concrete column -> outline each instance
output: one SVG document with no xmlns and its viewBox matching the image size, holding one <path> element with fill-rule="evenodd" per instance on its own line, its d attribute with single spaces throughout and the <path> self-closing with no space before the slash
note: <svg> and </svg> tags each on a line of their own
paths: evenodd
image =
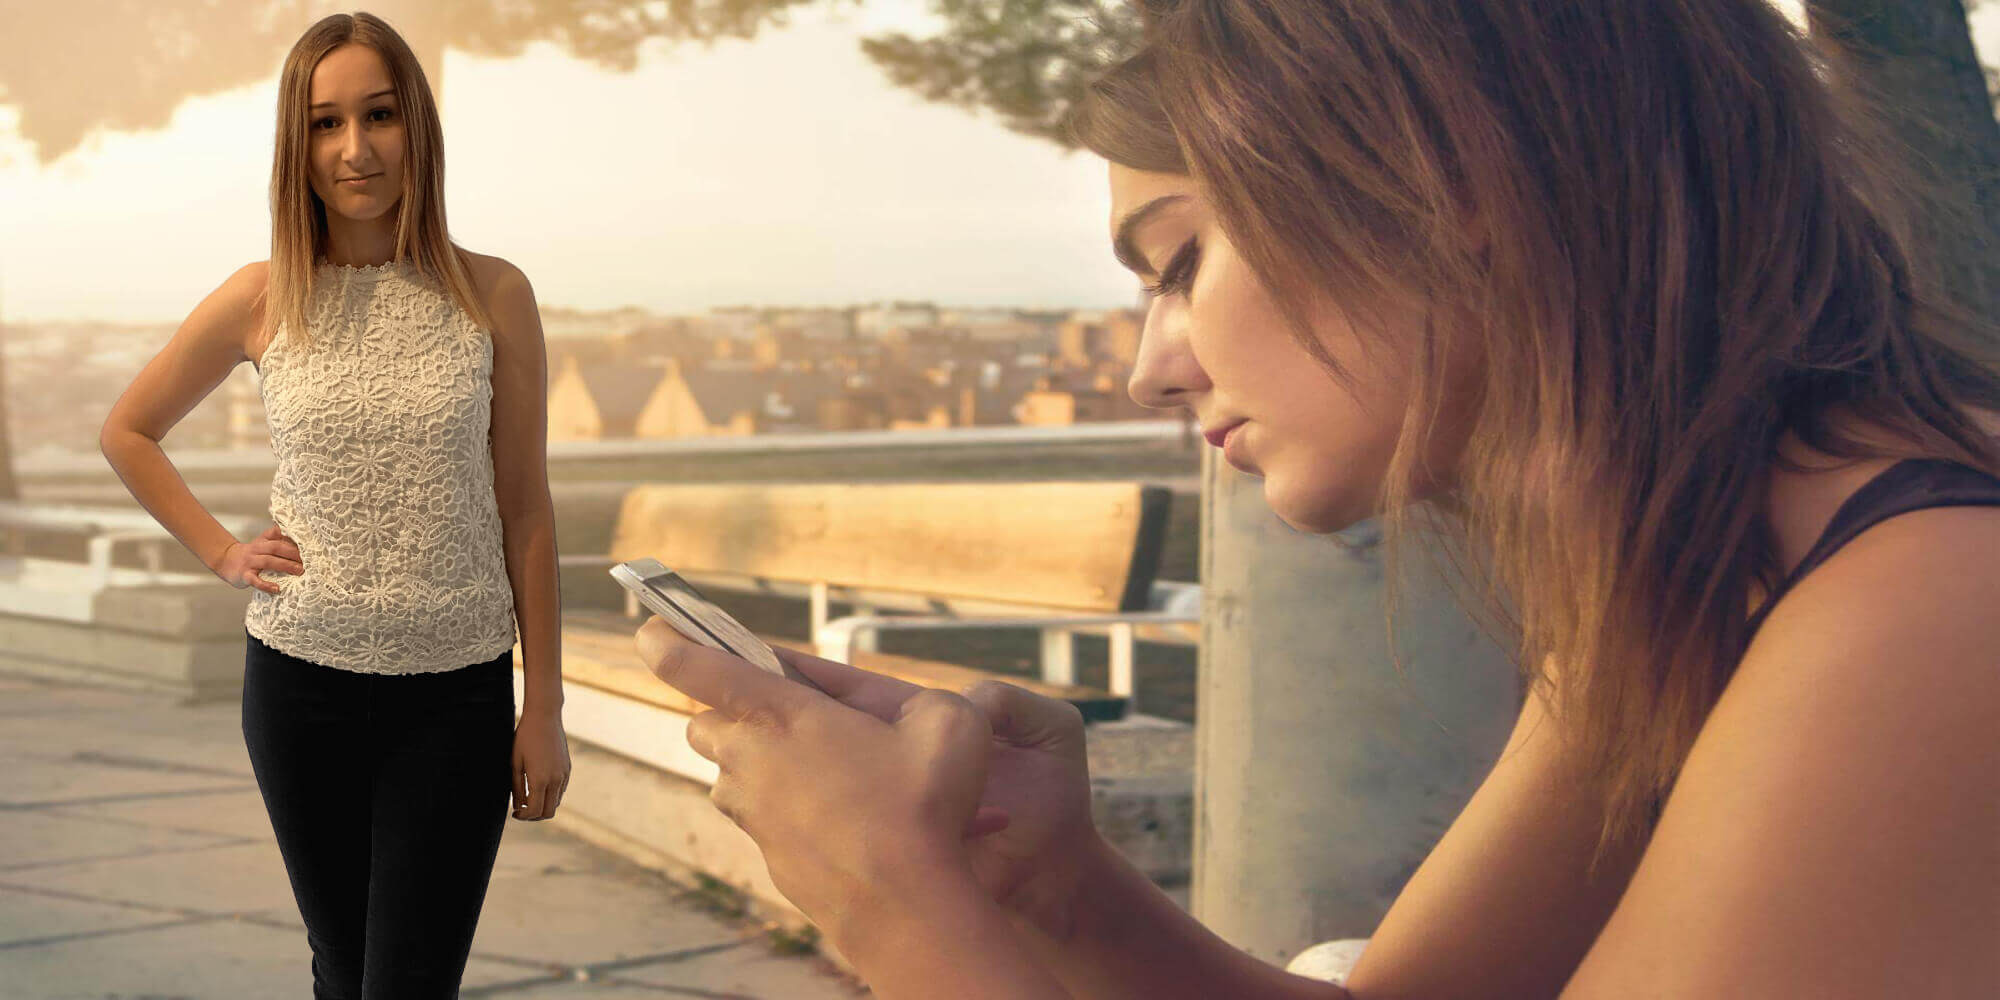
<svg viewBox="0 0 2000 1000">
<path fill-rule="evenodd" d="M 1193 912 L 1223 938 L 1275 964 L 1322 940 L 1369 937 L 1401 888 L 1482 780 L 1518 716 L 1519 686 L 1503 651 L 1477 631 L 1440 582 L 1413 568 L 1398 607 L 1397 633 L 1404 667 L 1399 675 L 1389 654 L 1382 596 L 1383 570 L 1377 525 L 1369 521 L 1344 533 L 1360 548 L 1344 550 L 1331 539 L 1298 532 L 1278 520 L 1263 501 L 1260 481 L 1234 471 L 1211 449 L 1204 453 L 1201 568 L 1204 610 L 1198 674 Z"/>
</svg>

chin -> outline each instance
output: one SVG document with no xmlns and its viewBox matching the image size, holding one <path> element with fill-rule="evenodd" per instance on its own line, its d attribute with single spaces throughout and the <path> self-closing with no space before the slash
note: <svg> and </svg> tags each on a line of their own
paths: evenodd
<svg viewBox="0 0 2000 1000">
<path fill-rule="evenodd" d="M 1281 477 L 1265 476 L 1263 480 L 1263 495 L 1274 514 L 1287 525 L 1299 531 L 1314 534 L 1329 534 L 1341 531 L 1373 516 L 1375 512 L 1366 504 L 1348 502 L 1344 492 L 1331 484 L 1300 484 Z"/>
<path fill-rule="evenodd" d="M 384 215 L 394 208 L 394 201 L 384 206 L 371 200 L 357 205 L 346 206 L 341 214 L 355 221 L 371 221 Z"/>
</svg>

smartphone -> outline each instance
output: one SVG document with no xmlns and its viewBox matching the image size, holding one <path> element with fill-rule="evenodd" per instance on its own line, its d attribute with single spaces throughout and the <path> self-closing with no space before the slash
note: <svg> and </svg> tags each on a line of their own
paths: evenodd
<svg viewBox="0 0 2000 1000">
<path fill-rule="evenodd" d="M 608 572 L 623 586 L 634 593 L 643 604 L 688 639 L 746 660 L 769 672 L 819 690 L 818 686 L 802 673 L 781 661 L 772 649 L 719 607 L 701 595 L 690 583 L 653 558 L 642 558 L 613 565 Z"/>
</svg>

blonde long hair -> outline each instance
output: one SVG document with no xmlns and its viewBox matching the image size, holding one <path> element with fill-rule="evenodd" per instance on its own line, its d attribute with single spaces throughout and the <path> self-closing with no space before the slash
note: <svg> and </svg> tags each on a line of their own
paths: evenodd
<svg viewBox="0 0 2000 1000">
<path fill-rule="evenodd" d="M 444 152 L 436 101 L 422 69 L 407 42 L 382 19 L 365 12 L 329 15 L 312 25 L 292 47 L 281 69 L 270 195 L 272 230 L 268 285 L 262 294 L 264 316 L 260 335 L 269 341 L 281 323 L 302 343 L 311 343 L 305 310 L 313 289 L 315 264 L 327 248 L 326 206 L 310 185 L 310 79 L 322 57 L 349 42 L 365 45 L 379 53 L 388 69 L 406 132 L 401 198 L 398 204 L 394 259 L 409 261 L 421 275 L 444 290 L 482 329 L 492 330 L 491 317 L 476 292 L 467 253 L 449 240 L 443 194 Z"/>
<path fill-rule="evenodd" d="M 1784 433 L 1842 458 L 1883 454 L 1828 419 L 1838 406 L 1910 438 L 1912 452 L 1945 455 L 2000 474 L 2000 456 L 1969 410 L 2000 401 L 1992 326 L 1952 302 L 1907 224 L 1909 178 L 1884 140 L 1880 109 L 1851 87 L 1852 74 L 1763 0 L 1152 0 L 1148 46 L 1099 82 L 1069 121 L 1080 144 L 1133 169 L 1188 174 L 1212 202 L 1227 236 L 1286 305 L 1302 344 L 1341 376 L 1302 318 L 1319 299 L 1366 320 L 1378 304 L 1422 300 L 1471 319 L 1467 329 L 1428 328 L 1394 349 L 1423 361 L 1381 499 L 1390 551 L 1407 526 L 1436 527 L 1479 593 L 1473 609 L 1513 643 L 1527 684 L 1559 695 L 1551 711 L 1604 807 L 1599 849 L 1645 834 L 1746 645 L 1751 597 L 1772 591 L 1782 568 L 1761 507 Z M 1437 507 L 1411 506 L 1454 356 L 1481 358 L 1469 395 L 1476 412 L 1450 494 Z M 1484 222 L 1485 245 L 1464 224 L 1468 202 Z"/>
</svg>

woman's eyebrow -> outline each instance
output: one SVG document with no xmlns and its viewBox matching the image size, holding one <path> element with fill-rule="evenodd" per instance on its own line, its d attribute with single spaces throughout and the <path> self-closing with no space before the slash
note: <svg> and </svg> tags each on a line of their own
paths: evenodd
<svg viewBox="0 0 2000 1000">
<path fill-rule="evenodd" d="M 362 98 L 363 102 L 385 95 L 394 95 L 394 89 L 385 89 L 367 95 Z M 317 109 L 323 107 L 336 107 L 336 102 L 330 101 L 322 101 L 310 105 L 310 109 Z"/>
<path fill-rule="evenodd" d="M 1113 245 L 1114 256 L 1128 269 L 1142 276 L 1153 276 L 1153 269 L 1134 245 L 1135 232 L 1147 221 L 1170 205 L 1187 200 L 1188 196 L 1184 194 L 1170 194 L 1153 199 L 1127 215 L 1118 223 Z"/>
</svg>

